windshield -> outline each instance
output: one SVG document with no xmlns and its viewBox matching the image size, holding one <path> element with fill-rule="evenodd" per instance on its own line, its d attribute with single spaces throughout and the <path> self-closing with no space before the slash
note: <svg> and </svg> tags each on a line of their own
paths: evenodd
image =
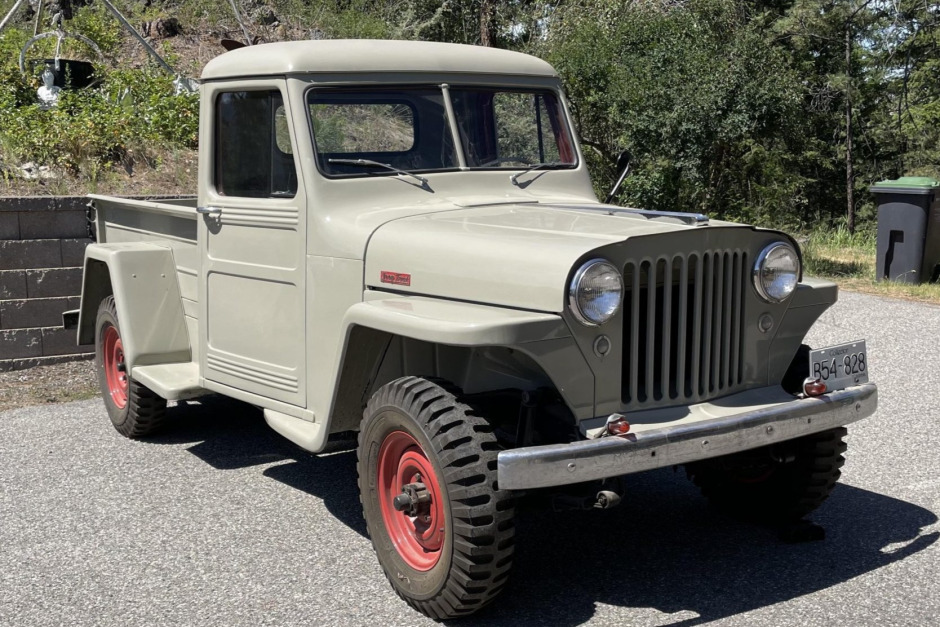
<svg viewBox="0 0 940 627">
<path fill-rule="evenodd" d="M 540 169 L 571 168 L 577 165 L 572 141 L 558 96 L 549 91 L 451 87 L 448 91 L 437 86 L 388 89 L 312 89 L 307 96 L 319 168 L 327 176 L 369 176 L 462 169 L 505 169 L 524 170 L 540 164 Z M 453 126 L 447 114 L 448 97 L 455 117 Z M 455 125 L 460 140 L 455 140 L 452 129 Z"/>
</svg>

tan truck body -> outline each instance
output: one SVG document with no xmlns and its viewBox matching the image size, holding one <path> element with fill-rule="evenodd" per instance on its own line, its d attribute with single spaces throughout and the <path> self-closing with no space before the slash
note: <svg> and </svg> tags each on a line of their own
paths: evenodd
<svg viewBox="0 0 940 627">
<path fill-rule="evenodd" d="M 553 390 L 575 428 L 575 440 L 514 447 L 499 454 L 498 482 L 505 488 L 521 489 L 574 483 L 728 454 L 831 429 L 872 414 L 877 400 L 873 383 L 806 399 L 780 387 L 808 328 L 837 298 L 834 284 L 804 278 L 782 303 L 762 300 L 752 284 L 760 252 L 775 241 L 797 248 L 783 233 L 711 220 L 695 214 L 646 212 L 598 203 L 576 140 L 563 168 L 470 167 L 466 153 L 441 171 L 331 176 L 312 129 L 310 93 L 405 85 L 443 91 L 454 144 L 470 142 L 453 121 L 451 89 L 501 88 L 550 94 L 560 105 L 559 119 L 570 124 L 559 78 L 549 65 L 533 57 L 505 51 L 430 43 L 320 41 L 251 46 L 210 61 L 202 78 L 198 199 L 159 203 L 94 196 L 98 242 L 87 249 L 78 341 L 95 342 L 95 317 L 103 298 L 114 297 L 127 375 L 165 399 L 186 399 L 213 391 L 262 407 L 269 426 L 311 452 L 322 451 L 331 433 L 358 430 L 368 399 L 384 385 L 409 375 L 445 379 L 469 397 L 509 390 Z M 222 193 L 215 180 L 223 154 L 215 127 L 221 100 L 231 91 L 275 94 L 296 176 L 291 196 L 247 197 Z M 606 325 L 584 325 L 573 315 L 569 285 L 578 266 L 593 258 L 605 258 L 623 273 L 626 293 L 621 311 Z M 612 415 L 629 417 L 630 438 L 596 438 Z"/>
</svg>

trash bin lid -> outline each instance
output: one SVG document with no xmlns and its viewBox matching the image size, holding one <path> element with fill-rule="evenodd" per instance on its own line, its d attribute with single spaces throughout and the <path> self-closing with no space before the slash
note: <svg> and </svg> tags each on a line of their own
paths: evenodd
<svg viewBox="0 0 940 627">
<path fill-rule="evenodd" d="M 871 191 L 876 193 L 881 192 L 916 194 L 930 194 L 940 188 L 940 181 L 927 177 L 901 177 L 894 180 L 886 180 L 875 183 L 871 187 Z"/>
</svg>

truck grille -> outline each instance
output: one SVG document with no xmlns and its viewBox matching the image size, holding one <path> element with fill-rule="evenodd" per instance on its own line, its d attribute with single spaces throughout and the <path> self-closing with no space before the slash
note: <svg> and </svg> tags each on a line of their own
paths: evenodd
<svg viewBox="0 0 940 627">
<path fill-rule="evenodd" d="M 726 249 L 627 262 L 624 270 L 625 292 L 624 309 L 624 351 L 622 399 L 627 406 L 635 408 L 697 402 L 724 395 L 741 386 L 744 380 L 743 351 L 743 290 L 747 284 L 749 270 L 746 251 Z"/>
</svg>

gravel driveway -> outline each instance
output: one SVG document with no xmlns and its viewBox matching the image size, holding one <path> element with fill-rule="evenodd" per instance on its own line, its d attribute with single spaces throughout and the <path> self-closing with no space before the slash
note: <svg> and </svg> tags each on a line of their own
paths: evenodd
<svg viewBox="0 0 940 627">
<path fill-rule="evenodd" d="M 268 430 L 257 411 L 224 399 L 212 398 L 174 407 L 167 434 L 142 442 L 125 440 L 112 429 L 99 399 L 15 409 L 0 413 L 0 625 L 416 625 L 433 623 L 408 608 L 387 585 L 366 538 L 356 491 L 355 456 L 349 443 L 338 442 L 330 454 L 312 457 Z M 940 511 L 940 418 L 936 392 L 940 387 L 940 308 L 847 293 L 813 330 L 812 343 L 818 346 L 867 337 L 874 381 L 880 384 L 880 408 L 874 417 L 851 427 L 842 484 L 813 518 L 828 530 L 825 542 L 784 545 L 771 530 L 736 522 L 712 510 L 681 473 L 667 469 L 631 477 L 623 505 L 611 511 L 553 514 L 527 508 L 520 513 L 516 568 L 511 586 L 495 605 L 463 625 L 769 625 L 937 625 L 940 608 L 940 527 L 936 512 Z"/>
</svg>

